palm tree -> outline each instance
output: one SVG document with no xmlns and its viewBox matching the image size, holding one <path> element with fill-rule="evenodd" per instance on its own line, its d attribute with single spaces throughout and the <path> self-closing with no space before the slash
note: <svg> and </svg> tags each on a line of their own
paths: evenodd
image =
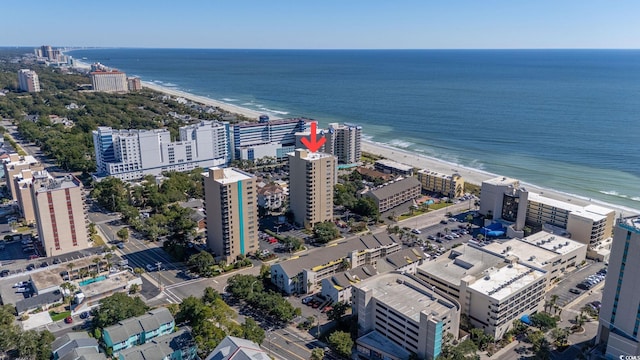
<svg viewBox="0 0 640 360">
<path fill-rule="evenodd" d="M 83 268 L 79 270 L 79 274 L 78 274 L 80 278 L 80 279 L 84 279 L 84 277 L 86 277 L 89 273 L 87 269 L 85 268 Z"/>
<path fill-rule="evenodd" d="M 72 273 L 74 266 L 74 264 L 73 263 L 69 263 L 68 265 L 67 263 L 67 267 L 69 270 L 69 279 L 72 279 L 73 278 Z"/>
<path fill-rule="evenodd" d="M 140 286 L 137 284 L 132 284 L 130 287 L 129 292 L 130 294 L 134 294 L 140 291 Z"/>
<path fill-rule="evenodd" d="M 98 273 L 99 271 L 100 273 L 100 259 L 97 257 L 96 257 L 92 259 L 92 261 L 95 265 Z"/>
</svg>

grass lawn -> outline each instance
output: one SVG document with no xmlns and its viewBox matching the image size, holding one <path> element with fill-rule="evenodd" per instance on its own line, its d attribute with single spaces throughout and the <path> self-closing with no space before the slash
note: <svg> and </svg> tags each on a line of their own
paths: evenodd
<svg viewBox="0 0 640 360">
<path fill-rule="evenodd" d="M 50 311 L 49 313 L 53 321 L 58 321 L 62 320 L 71 315 L 71 313 L 70 311 L 66 311 L 61 313 L 57 313 L 54 311 Z"/>
<path fill-rule="evenodd" d="M 94 246 L 104 246 L 105 244 L 104 240 L 102 239 L 100 235 L 95 235 L 92 237 L 93 243 L 94 241 Z"/>
</svg>

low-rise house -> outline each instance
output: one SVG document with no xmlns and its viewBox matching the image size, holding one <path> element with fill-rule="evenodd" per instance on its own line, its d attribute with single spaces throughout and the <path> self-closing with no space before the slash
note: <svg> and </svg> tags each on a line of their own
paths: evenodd
<svg viewBox="0 0 640 360">
<path fill-rule="evenodd" d="M 73 360 L 82 359 L 86 360 L 101 359 L 106 359 L 106 355 L 99 353 L 98 342 L 93 338 L 89 337 L 86 332 L 71 332 L 58 337 L 51 345 L 51 349 L 54 360 Z"/>
<path fill-rule="evenodd" d="M 258 196 L 258 206 L 271 210 L 275 210 L 280 208 L 285 204 L 286 196 L 284 190 L 278 185 L 274 183 L 270 183 L 272 184 L 267 184 L 259 189 L 257 190 Z"/>
<path fill-rule="evenodd" d="M 137 346 L 121 351 L 118 356 L 118 360 L 175 360 L 173 359 L 188 360 L 197 359 L 197 347 L 189 329 L 182 329 L 177 332 L 154 338 L 143 345 Z"/>
<path fill-rule="evenodd" d="M 32 310 L 39 309 L 45 310 L 54 304 L 61 303 L 63 298 L 61 291 L 57 290 L 58 291 L 43 293 L 45 294 L 32 296 L 16 302 L 15 306 L 17 315 L 21 315 Z"/>
<path fill-rule="evenodd" d="M 150 311 L 146 314 L 141 316 L 120 321 L 118 324 L 103 329 L 102 337 L 106 347 L 112 350 L 114 354 L 137 345 L 142 345 L 154 338 L 172 333 L 175 326 L 175 320 L 167 308 L 159 308 Z"/>
<path fill-rule="evenodd" d="M 379 171 L 387 174 L 391 174 L 405 176 L 413 176 L 413 168 L 412 166 L 385 159 L 377 160 L 374 165 L 375 169 Z"/>
<path fill-rule="evenodd" d="M 231 336 L 226 336 L 214 350 L 207 356 L 205 360 L 244 360 L 248 359 L 255 360 L 270 360 L 271 358 L 259 345 L 249 340 Z"/>
</svg>

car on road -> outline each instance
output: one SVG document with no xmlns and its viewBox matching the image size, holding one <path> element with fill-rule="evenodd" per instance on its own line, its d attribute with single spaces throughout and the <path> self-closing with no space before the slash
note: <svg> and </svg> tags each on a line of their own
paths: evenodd
<svg viewBox="0 0 640 360">
<path fill-rule="evenodd" d="M 444 219 L 439 222 L 442 224 L 448 224 L 447 220 Z"/>
<path fill-rule="evenodd" d="M 10 271 L 6 269 L 4 271 L 3 269 L 0 273 L 0 277 L 5 277 L 9 275 Z"/>
<path fill-rule="evenodd" d="M 569 288 L 569 292 L 575 294 L 579 294 L 583 293 L 579 290 L 575 288 L 571 288 L 570 290 Z"/>
<path fill-rule="evenodd" d="M 67 316 L 64 320 L 65 323 L 69 324 L 73 323 L 73 318 L 71 316 Z"/>
<path fill-rule="evenodd" d="M 123 242 L 119 242 L 116 246 L 120 249 L 124 249 L 124 247 L 125 247 Z"/>
</svg>

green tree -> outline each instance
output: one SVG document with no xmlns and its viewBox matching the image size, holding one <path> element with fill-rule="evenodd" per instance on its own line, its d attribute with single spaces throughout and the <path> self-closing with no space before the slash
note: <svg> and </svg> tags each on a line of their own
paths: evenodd
<svg viewBox="0 0 640 360">
<path fill-rule="evenodd" d="M 350 306 L 343 302 L 337 302 L 332 305 L 332 309 L 328 311 L 327 312 L 327 316 L 328 320 L 340 322 L 342 318 Z"/>
<path fill-rule="evenodd" d="M 556 327 L 557 322 L 555 318 L 545 313 L 537 313 L 530 316 L 530 320 L 533 325 L 539 328 L 544 331 Z"/>
<path fill-rule="evenodd" d="M 211 254 L 205 251 L 202 251 L 197 254 L 191 256 L 188 261 L 188 265 L 194 269 L 198 273 L 204 276 L 213 276 L 213 267 L 215 264 L 215 260 Z"/>
<path fill-rule="evenodd" d="M 346 357 L 350 357 L 352 352 L 353 342 L 349 333 L 341 331 L 335 331 L 328 337 L 328 342 L 332 348 L 334 348 L 339 355 Z"/>
<path fill-rule="evenodd" d="M 322 360 L 324 359 L 325 353 L 323 349 L 318 347 L 314 348 L 313 348 L 311 353 L 310 360 Z"/>
<path fill-rule="evenodd" d="M 127 242 L 129 237 L 129 232 L 127 228 L 125 227 L 124 227 L 119 230 L 118 230 L 116 234 L 121 241 L 123 242 Z"/>
<path fill-rule="evenodd" d="M 336 226 L 333 222 L 328 221 L 326 222 L 319 223 L 314 226 L 314 235 L 317 242 L 322 243 L 326 243 L 337 238 L 339 236 L 340 232 Z"/>
<path fill-rule="evenodd" d="M 122 293 L 116 293 L 106 298 L 100 300 L 100 306 L 94 310 L 94 317 L 93 322 L 97 327 L 102 328 L 112 325 L 120 321 L 128 318 L 142 315 L 146 313 L 149 309 L 139 297 L 130 297 L 126 294 Z"/>
<path fill-rule="evenodd" d="M 265 335 L 265 331 L 256 323 L 254 319 L 250 317 L 245 317 L 245 321 L 242 325 L 242 333 L 243 338 L 250 340 L 259 345 L 264 341 Z"/>
<path fill-rule="evenodd" d="M 250 295 L 255 294 L 261 294 L 264 290 L 262 282 L 258 277 L 250 275 L 237 274 L 229 278 L 227 282 L 227 291 L 233 296 L 239 299 L 245 300 L 249 299 Z"/>
</svg>

